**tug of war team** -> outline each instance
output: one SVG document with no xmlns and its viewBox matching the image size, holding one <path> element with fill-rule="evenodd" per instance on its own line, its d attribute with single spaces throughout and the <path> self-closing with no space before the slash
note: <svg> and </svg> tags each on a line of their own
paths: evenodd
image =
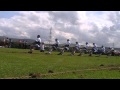
<svg viewBox="0 0 120 90">
<path fill-rule="evenodd" d="M 48 52 L 45 54 L 51 54 L 53 50 L 54 51 L 59 51 L 58 55 L 63 55 L 63 53 L 69 51 L 70 53 L 70 55 L 74 55 L 75 53 L 79 53 L 78 57 L 79 56 L 83 55 L 83 53 L 85 54 L 89 54 L 89 56 L 92 56 L 92 54 L 96 54 L 100 56 L 101 55 L 114 56 L 118 56 L 120 55 L 120 51 L 116 50 L 113 49 L 115 48 L 110 47 L 106 49 L 106 47 L 102 45 L 101 47 L 97 47 L 96 43 L 93 43 L 92 47 L 88 45 L 90 44 L 87 42 L 86 42 L 84 47 L 81 47 L 80 43 L 79 42 L 75 42 L 75 44 L 72 48 L 71 46 L 71 42 L 68 38 L 66 44 L 62 46 L 60 46 L 60 41 L 57 39 L 55 39 L 55 43 L 49 46 Z M 35 41 L 31 46 L 30 44 L 30 51 L 27 52 L 29 53 L 33 53 L 34 49 L 36 48 L 40 50 L 40 52 L 44 52 L 45 50 L 45 46 L 44 42 L 41 42 L 41 38 L 40 35 L 37 35 L 37 39 Z"/>
</svg>

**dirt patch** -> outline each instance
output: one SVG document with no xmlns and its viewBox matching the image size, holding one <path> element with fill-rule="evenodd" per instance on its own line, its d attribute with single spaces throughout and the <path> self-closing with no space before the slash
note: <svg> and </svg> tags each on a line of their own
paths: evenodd
<svg viewBox="0 0 120 90">
<path fill-rule="evenodd" d="M 104 66 L 104 64 L 99 65 L 102 66 Z"/>
<path fill-rule="evenodd" d="M 48 73 L 55 73 L 51 70 L 49 70 Z"/>
<path fill-rule="evenodd" d="M 31 73 L 29 74 L 30 78 L 37 78 L 41 76 L 41 74 L 39 73 Z"/>
</svg>

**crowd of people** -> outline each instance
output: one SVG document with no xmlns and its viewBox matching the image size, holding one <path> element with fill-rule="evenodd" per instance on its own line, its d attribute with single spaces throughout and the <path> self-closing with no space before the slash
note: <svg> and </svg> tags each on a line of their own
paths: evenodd
<svg viewBox="0 0 120 90">
<path fill-rule="evenodd" d="M 16 48 L 27 49 L 28 48 L 28 44 L 27 40 L 23 40 L 19 39 L 18 41 L 14 41 L 10 38 L 7 37 L 5 38 L 1 41 L 0 40 L 0 44 L 2 47 L 9 48 Z"/>
</svg>

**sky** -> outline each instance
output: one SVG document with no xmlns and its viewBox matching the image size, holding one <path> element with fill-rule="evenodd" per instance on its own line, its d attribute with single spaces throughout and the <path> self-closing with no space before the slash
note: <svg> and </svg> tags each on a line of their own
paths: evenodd
<svg viewBox="0 0 120 90">
<path fill-rule="evenodd" d="M 79 43 L 83 45 L 87 42 L 91 45 L 93 44 L 91 43 L 95 43 L 99 46 L 103 46 L 101 45 L 112 47 L 114 43 L 114 47 L 119 47 L 120 49 L 120 41 L 119 43 L 120 35 L 120 12 L 118 11 L 0 11 L 0 36 L 5 36 L 10 38 L 29 39 L 36 39 L 36 36 L 39 35 L 41 36 L 42 41 L 47 43 L 50 39 L 50 28 L 51 30 L 51 39 L 54 43 L 55 38 L 59 39 L 60 43 L 66 43 L 67 39 L 70 39 L 71 43 L 79 42 Z"/>
</svg>

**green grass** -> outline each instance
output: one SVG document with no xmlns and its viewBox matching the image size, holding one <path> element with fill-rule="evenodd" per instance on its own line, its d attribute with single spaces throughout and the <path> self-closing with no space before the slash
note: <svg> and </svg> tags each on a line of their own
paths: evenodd
<svg viewBox="0 0 120 90">
<path fill-rule="evenodd" d="M 103 67 L 106 68 L 113 66 L 116 67 L 120 67 L 120 57 L 118 56 L 114 56 L 108 57 L 104 55 L 99 57 L 98 58 L 95 54 L 91 57 L 87 55 L 81 56 L 76 56 L 79 54 L 77 54 L 74 56 L 70 56 L 70 54 L 71 53 L 67 52 L 63 55 L 58 55 L 57 56 L 58 52 L 54 52 L 50 55 L 48 55 L 42 52 L 39 52 L 39 50 L 36 50 L 32 53 L 34 54 L 28 54 L 28 49 L 22 49 L 4 48 L 0 48 L 0 78 L 10 78 L 15 77 L 28 76 L 30 72 L 31 73 L 49 74 L 48 71 L 51 70 L 55 73 L 70 71 L 72 71 L 69 73 L 59 74 L 52 76 L 54 75 L 50 75 L 43 77 L 39 77 L 37 78 L 44 79 L 120 79 L 120 73 L 119 69 L 115 70 L 98 70 Z M 99 69 L 94 71 L 87 70 L 85 69 Z M 77 72 L 75 71 L 78 70 L 83 70 L 79 72 Z M 74 73 L 72 72 L 73 70 L 74 72 Z M 102 65 L 104 66 L 99 66 Z"/>
</svg>

